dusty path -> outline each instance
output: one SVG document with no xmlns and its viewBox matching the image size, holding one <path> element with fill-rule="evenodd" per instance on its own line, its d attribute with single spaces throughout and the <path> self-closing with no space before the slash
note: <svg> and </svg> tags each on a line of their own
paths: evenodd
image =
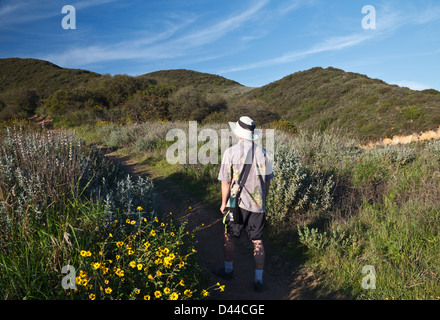
<svg viewBox="0 0 440 320">
<path fill-rule="evenodd" d="M 211 299 L 236 300 L 296 300 L 329 299 L 341 298 L 335 293 L 325 297 L 318 297 L 316 292 L 320 284 L 313 273 L 305 268 L 288 262 L 281 257 L 276 256 L 268 247 L 266 241 L 266 258 L 264 276 L 265 290 L 261 293 L 254 292 L 253 287 L 254 268 L 251 244 L 244 233 L 241 238 L 235 240 L 234 265 L 234 279 L 230 281 L 225 281 L 211 274 L 210 269 L 223 265 L 222 242 L 224 227 L 221 221 L 221 215 L 218 208 L 213 208 L 204 203 L 176 184 L 155 172 L 150 166 L 138 163 L 129 157 L 122 154 L 103 147 L 106 157 L 121 164 L 123 168 L 135 178 L 139 176 L 148 176 L 154 183 L 162 213 L 166 214 L 173 213 L 173 217 L 180 222 L 187 221 L 189 231 L 198 228 L 195 234 L 199 263 L 210 279 L 212 284 L 219 282 L 225 285 L 225 291 L 221 293 L 213 293 Z M 54 131 L 51 121 L 34 115 L 28 120 L 39 126 L 44 122 L 45 128 Z"/>
<path fill-rule="evenodd" d="M 147 165 L 139 164 L 130 158 L 119 153 L 106 150 L 106 155 L 109 159 L 119 162 L 133 176 L 147 175 L 153 180 L 157 192 L 162 213 L 168 214 L 172 212 L 173 217 L 179 221 L 187 221 L 189 230 L 199 227 L 195 234 L 196 244 L 200 264 L 210 278 L 212 284 L 219 282 L 226 285 L 225 292 L 221 293 L 214 293 L 211 298 L 229 300 L 274 300 L 317 299 L 315 291 L 319 284 L 311 272 L 287 262 L 271 253 L 270 249 L 266 251 L 266 261 L 264 275 L 265 290 L 261 293 L 254 292 L 253 287 L 254 268 L 251 244 L 244 233 L 241 238 L 235 240 L 234 267 L 234 279 L 230 281 L 225 281 L 211 274 L 210 269 L 223 265 L 222 246 L 222 238 L 224 230 L 219 210 L 208 206 L 175 184 L 155 172 Z"/>
</svg>

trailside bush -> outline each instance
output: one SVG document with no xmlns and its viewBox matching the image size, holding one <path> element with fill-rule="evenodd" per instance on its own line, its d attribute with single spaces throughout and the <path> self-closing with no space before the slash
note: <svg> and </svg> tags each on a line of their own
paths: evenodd
<svg viewBox="0 0 440 320">
<path fill-rule="evenodd" d="M 300 157 L 296 150 L 292 150 L 281 146 L 278 146 L 275 151 L 273 168 L 275 175 L 271 182 L 271 188 L 267 200 L 267 215 L 273 224 L 287 220 L 297 218 L 294 216 L 304 214 L 310 210 L 314 210 L 320 212 L 326 211 L 331 207 L 332 201 L 331 191 L 334 185 L 331 177 L 325 177 L 318 173 L 314 173 L 301 163 Z"/>
</svg>

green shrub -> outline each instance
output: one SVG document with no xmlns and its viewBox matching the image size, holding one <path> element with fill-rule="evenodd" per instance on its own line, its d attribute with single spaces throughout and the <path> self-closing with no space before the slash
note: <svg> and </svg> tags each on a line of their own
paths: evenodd
<svg viewBox="0 0 440 320">
<path fill-rule="evenodd" d="M 270 126 L 276 130 L 279 130 L 289 134 L 294 134 L 298 133 L 298 130 L 292 122 L 285 120 L 279 119 L 281 120 L 275 121 L 270 123 Z"/>
<path fill-rule="evenodd" d="M 405 119 L 411 120 L 415 120 L 419 118 L 423 113 L 421 109 L 418 107 L 414 105 L 412 106 L 411 106 L 403 108 L 403 115 Z"/>
<path fill-rule="evenodd" d="M 326 211 L 331 207 L 332 201 L 331 191 L 334 185 L 331 176 L 327 178 L 318 173 L 311 172 L 307 167 L 302 165 L 299 155 L 295 150 L 290 150 L 284 147 L 278 146 L 275 151 L 273 168 L 275 175 L 271 182 L 271 190 L 267 198 L 267 214 L 271 222 L 275 224 L 284 220 L 289 220 L 302 213 L 303 214 L 310 210 L 321 211 Z"/>
</svg>

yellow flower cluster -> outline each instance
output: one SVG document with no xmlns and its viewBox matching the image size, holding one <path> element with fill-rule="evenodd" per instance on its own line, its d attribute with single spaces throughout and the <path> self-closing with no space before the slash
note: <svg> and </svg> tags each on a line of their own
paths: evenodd
<svg viewBox="0 0 440 320">
<path fill-rule="evenodd" d="M 74 291 L 90 300 L 103 299 L 165 299 L 174 300 L 200 298 L 208 297 L 211 287 L 200 291 L 197 288 L 197 283 L 193 283 L 193 275 L 194 269 L 190 263 L 189 257 L 195 254 L 196 250 L 188 245 L 184 245 L 184 237 L 189 236 L 183 225 L 177 228 L 171 223 L 160 222 L 157 217 L 150 223 L 143 219 L 135 220 L 124 218 L 125 224 L 112 223 L 113 230 L 101 235 L 93 250 L 86 249 L 80 250 L 81 268 L 75 282 L 80 286 Z M 218 284 L 218 290 L 223 291 L 225 287 Z M 128 228 L 124 232 L 116 228 Z M 138 207 L 137 211 L 142 211 L 143 207 Z M 134 224 L 136 230 L 131 229 Z"/>
</svg>

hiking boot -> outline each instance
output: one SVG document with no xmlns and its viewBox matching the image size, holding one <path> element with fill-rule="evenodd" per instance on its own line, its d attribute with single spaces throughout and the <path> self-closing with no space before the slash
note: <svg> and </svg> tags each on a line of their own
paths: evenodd
<svg viewBox="0 0 440 320">
<path fill-rule="evenodd" d="M 263 292 L 264 288 L 264 287 L 263 283 L 258 281 L 259 282 L 254 282 L 254 290 L 259 293 Z"/>
<path fill-rule="evenodd" d="M 225 271 L 224 267 L 222 267 L 218 268 L 212 269 L 212 273 L 220 277 L 224 280 L 232 280 L 233 278 L 233 271 L 229 273 L 225 272 Z"/>
</svg>

